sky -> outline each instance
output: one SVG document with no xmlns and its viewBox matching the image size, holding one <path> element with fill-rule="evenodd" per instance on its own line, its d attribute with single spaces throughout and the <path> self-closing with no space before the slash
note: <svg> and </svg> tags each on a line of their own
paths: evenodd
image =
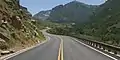
<svg viewBox="0 0 120 60">
<path fill-rule="evenodd" d="M 45 10 L 49 10 L 56 6 L 61 4 L 65 4 L 70 2 L 74 0 L 20 0 L 20 4 L 23 6 L 28 8 L 28 11 L 32 13 L 33 15 L 41 11 Z M 99 5 L 105 2 L 105 0 L 76 0 L 82 2 L 86 4 L 93 5 Z"/>
</svg>

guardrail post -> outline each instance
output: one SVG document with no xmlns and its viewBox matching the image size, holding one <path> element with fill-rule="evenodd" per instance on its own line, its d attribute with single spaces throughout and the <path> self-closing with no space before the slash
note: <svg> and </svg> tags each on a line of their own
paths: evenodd
<svg viewBox="0 0 120 60">
<path fill-rule="evenodd" d="M 108 48 L 108 52 L 111 52 L 110 48 L 109 50 Z"/>
<path fill-rule="evenodd" d="M 97 47 L 97 43 L 95 43 L 95 47 Z"/>
<path fill-rule="evenodd" d="M 101 49 L 101 45 L 99 45 L 100 50 Z"/>
<path fill-rule="evenodd" d="M 114 49 L 114 54 L 117 55 L 117 51 L 115 50 Z"/>
<path fill-rule="evenodd" d="M 117 56 L 117 55 L 120 56 L 120 48 L 115 46 L 104 43 L 93 40 L 89 40 L 81 38 L 77 37 L 83 41 L 81 42 L 83 42 L 91 46 L 99 49 L 107 52 Z"/>
</svg>

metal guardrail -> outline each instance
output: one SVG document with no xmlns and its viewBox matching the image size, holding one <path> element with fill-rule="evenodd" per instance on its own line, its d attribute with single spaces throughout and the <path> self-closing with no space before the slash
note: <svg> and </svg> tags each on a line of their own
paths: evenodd
<svg viewBox="0 0 120 60">
<path fill-rule="evenodd" d="M 104 51 L 105 51 L 116 56 L 120 57 L 120 47 L 118 47 L 104 43 L 93 40 L 89 40 L 84 38 L 80 38 L 80 37 L 74 35 L 74 37 L 72 34 L 72 38 L 73 37 L 80 39 L 81 39 L 82 43 L 83 41 L 84 43 L 96 48 L 101 50 Z"/>
</svg>

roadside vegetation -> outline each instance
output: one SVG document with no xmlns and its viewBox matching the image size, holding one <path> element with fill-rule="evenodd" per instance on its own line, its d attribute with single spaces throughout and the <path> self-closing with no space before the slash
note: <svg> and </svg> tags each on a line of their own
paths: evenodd
<svg viewBox="0 0 120 60">
<path fill-rule="evenodd" d="M 75 36 L 79 37 L 78 36 L 82 38 L 88 38 L 92 40 L 96 40 L 97 41 L 106 43 L 111 45 L 120 46 L 120 7 L 117 7 L 120 5 L 120 1 L 118 0 L 107 0 L 105 3 L 98 6 L 93 10 L 95 11 L 92 11 L 92 15 L 89 18 L 90 21 L 88 21 L 84 23 L 80 23 L 81 22 L 75 21 L 79 23 L 77 23 L 74 25 L 72 25 L 70 24 L 74 22 L 69 23 L 65 23 L 67 24 L 63 26 L 57 26 L 50 30 L 48 32 L 56 34 L 65 35 Z M 81 20 L 85 20 L 83 19 L 78 19 Z M 62 23 L 61 25 L 63 25 Z M 69 27 L 70 26 L 72 27 Z"/>
</svg>

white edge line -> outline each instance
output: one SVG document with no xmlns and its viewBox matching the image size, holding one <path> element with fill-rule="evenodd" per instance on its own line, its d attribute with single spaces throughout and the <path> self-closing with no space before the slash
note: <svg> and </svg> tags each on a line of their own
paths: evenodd
<svg viewBox="0 0 120 60">
<path fill-rule="evenodd" d="M 49 39 L 47 39 L 41 43 L 31 47 L 24 49 L 23 49 L 12 54 L 10 54 L 6 56 L 0 57 L 0 60 L 6 60 L 16 56 L 20 54 L 30 50 L 41 45 L 45 43 L 49 40 L 50 40 L 50 37 L 47 38 Z"/>
<path fill-rule="evenodd" d="M 119 60 L 105 53 L 103 53 L 103 52 L 96 49 L 86 44 L 81 42 L 74 38 L 72 38 L 76 41 L 89 48 L 102 54 L 114 60 Z"/>
</svg>

